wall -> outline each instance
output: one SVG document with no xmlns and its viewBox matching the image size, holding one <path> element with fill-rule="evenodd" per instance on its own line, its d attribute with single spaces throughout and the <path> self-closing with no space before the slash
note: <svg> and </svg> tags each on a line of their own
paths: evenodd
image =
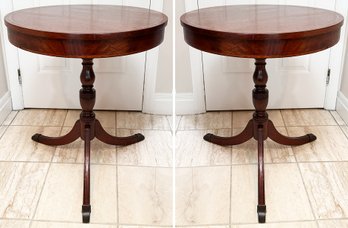
<svg viewBox="0 0 348 228">
<path fill-rule="evenodd" d="M 12 110 L 12 106 L 10 94 L 8 87 L 6 72 L 7 72 L 5 67 L 4 60 L 5 59 L 4 55 L 2 38 L 0 35 L 0 123 L 2 123 L 10 113 Z M 0 30 L 1 28 L 1 23 L 0 25 Z M 1 15 L 0 13 L 0 17 L 1 19 Z"/>
<path fill-rule="evenodd" d="M 8 91 L 6 76 L 4 64 L 3 51 L 2 46 L 0 46 L 0 93 L 0 97 L 3 97 Z M 0 36 L 0 45 L 2 44 L 2 41 Z"/>
<path fill-rule="evenodd" d="M 341 86 L 340 91 L 344 96 L 348 98 L 348 53 L 346 50 L 346 53 L 345 58 L 343 71 L 342 76 Z M 346 44 L 348 44 L 348 40 L 347 38 Z"/>
<path fill-rule="evenodd" d="M 340 75 L 341 75 L 340 83 L 340 88 L 338 92 L 337 100 L 336 105 L 336 110 L 346 123 L 348 123 L 348 51 L 347 47 L 348 41 L 348 37 L 347 32 L 348 34 L 348 29 L 344 29 L 346 36 L 344 44 L 345 53 L 344 56 L 342 71 Z M 348 4 L 344 1 L 336 1 L 336 4 L 339 3 L 343 4 L 343 6 L 339 8 L 343 8 L 347 9 L 348 8 Z M 346 10 L 345 13 L 346 19 L 348 15 L 348 10 Z M 347 28 L 347 24 L 345 21 L 344 28 Z M 344 15 L 344 11 L 340 13 Z M 336 8 L 337 10 L 337 5 Z"/>
<path fill-rule="evenodd" d="M 171 0 L 164 0 L 163 5 L 163 13 L 167 15 L 168 19 L 168 23 L 165 32 L 164 42 L 160 45 L 159 52 L 158 65 L 156 81 L 156 93 L 171 93 L 172 91 L 173 83 L 172 85 L 173 80 L 173 76 L 172 71 L 173 68 L 172 63 L 173 55 L 172 51 L 173 47 L 173 38 L 172 34 L 173 26 L 173 22 L 172 9 L 171 4 L 172 4 Z"/>
<path fill-rule="evenodd" d="M 189 47 L 184 40 L 183 31 L 182 27 L 180 23 L 180 16 L 185 13 L 185 1 L 175 1 L 176 5 L 176 42 L 176 78 L 175 76 L 176 84 L 176 93 L 192 93 L 193 91 L 192 87 L 191 64 L 189 52 Z"/>
</svg>

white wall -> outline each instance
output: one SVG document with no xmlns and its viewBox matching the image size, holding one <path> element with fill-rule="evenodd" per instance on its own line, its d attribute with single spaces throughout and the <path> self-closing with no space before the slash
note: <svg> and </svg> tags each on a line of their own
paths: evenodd
<svg viewBox="0 0 348 228">
<path fill-rule="evenodd" d="M 180 23 L 180 16 L 185 13 L 185 1 L 181 0 L 176 2 L 176 41 L 175 39 L 176 45 L 176 78 L 175 76 L 176 84 L 176 93 L 193 93 L 192 83 L 191 68 L 191 64 L 189 52 L 189 47 L 184 40 L 183 29 Z"/>
<path fill-rule="evenodd" d="M 8 87 L 5 64 L 4 63 L 4 55 L 2 38 L 0 35 L 0 123 L 2 123 L 6 118 L 12 110 L 12 106 L 10 94 Z M 1 24 L 0 27 L 1 29 Z"/>
<path fill-rule="evenodd" d="M 173 68 L 172 64 L 173 54 L 172 50 L 173 48 L 173 38 L 172 33 L 173 25 L 172 4 L 172 0 L 164 0 L 163 5 L 163 13 L 167 15 L 168 19 L 168 23 L 165 31 L 165 35 L 163 43 L 159 46 L 159 54 L 157 74 L 156 81 L 156 93 L 171 93 L 172 91 L 173 83 L 172 85 L 173 79 L 173 73 L 172 75 Z"/>
<path fill-rule="evenodd" d="M 338 97 L 336 107 L 336 109 L 340 116 L 344 119 L 347 124 L 348 122 L 348 53 L 346 48 L 346 50 L 344 64 L 343 71 L 341 77 L 341 83 L 340 90 L 338 93 Z M 347 37 L 346 44 L 347 45 L 348 43 L 348 39 Z"/>
<path fill-rule="evenodd" d="M 343 71 L 342 76 L 341 86 L 340 91 L 344 96 L 348 98 L 348 53 L 346 50 L 346 53 L 345 58 Z M 346 41 L 346 44 L 348 44 L 348 38 Z"/>
<path fill-rule="evenodd" d="M 0 93 L 0 97 L 3 97 L 8 91 L 8 89 L 5 70 L 4 64 L 3 51 L 2 46 L 0 46 Z M 2 41 L 0 36 L 0 45 L 2 44 Z"/>
</svg>

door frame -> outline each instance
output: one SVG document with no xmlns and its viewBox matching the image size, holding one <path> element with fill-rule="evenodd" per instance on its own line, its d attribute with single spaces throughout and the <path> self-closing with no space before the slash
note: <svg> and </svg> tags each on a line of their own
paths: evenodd
<svg viewBox="0 0 348 228">
<path fill-rule="evenodd" d="M 345 60 L 345 56 L 347 45 L 346 43 L 348 31 L 347 32 L 348 9 L 348 1 L 335 0 L 335 11 L 343 15 L 344 17 L 344 24 L 341 29 L 341 34 L 340 41 L 335 46 L 330 49 L 330 56 L 329 65 L 328 69 L 330 69 L 330 81 L 326 89 L 326 94 L 325 98 L 324 109 L 331 110 L 336 110 L 336 103 L 340 89 L 341 85 L 341 79 L 343 72 Z"/>
<path fill-rule="evenodd" d="M 348 1 L 335 0 L 335 11 L 343 15 L 345 19 L 344 24 L 341 30 L 341 37 L 339 42 L 335 46 L 330 49 L 330 57 L 328 67 L 330 70 L 330 81 L 328 85 L 327 85 L 323 108 L 329 110 L 336 110 L 336 103 L 341 83 L 341 79 L 344 65 L 345 55 L 347 46 L 346 42 L 348 33 L 347 27 L 348 13 Z M 206 104 L 200 101 L 205 100 L 204 78 L 204 74 L 203 70 L 199 70 L 192 74 L 192 82 L 202 82 L 199 84 L 193 84 L 193 99 L 195 100 L 190 103 L 202 104 L 200 110 L 206 110 Z M 188 11 L 192 10 L 197 9 L 199 5 L 198 0 L 186 0 L 185 3 L 186 8 Z M 193 55 L 190 55 L 191 63 L 195 62 L 196 63 L 200 61 L 203 65 L 201 55 L 197 54 Z M 196 113 L 192 109 L 191 114 Z M 187 106 L 185 109 L 187 114 Z M 181 96 L 178 93 L 177 96 Z M 201 51 L 198 52 L 202 53 Z"/>
<path fill-rule="evenodd" d="M 8 39 L 7 31 L 6 27 L 4 23 L 4 16 L 8 13 L 13 11 L 13 1 L 0 1 L 0 15 L 1 23 L 0 25 L 3 51 L 4 59 L 4 63 L 6 75 L 8 86 L 10 92 L 12 104 L 12 109 L 15 110 L 23 109 L 24 105 L 23 100 L 23 95 L 22 88 L 19 82 L 18 77 L 19 62 L 18 53 L 18 49 L 11 44 Z"/>
<path fill-rule="evenodd" d="M 9 90 L 11 94 L 12 106 L 13 110 L 19 110 L 24 109 L 24 103 L 22 87 L 19 82 L 18 75 L 18 69 L 20 69 L 20 64 L 19 60 L 18 49 L 11 44 L 8 39 L 6 26 L 5 26 L 3 17 L 8 13 L 13 11 L 13 1 L 0 1 L 0 17 L 2 21 L 0 25 L 1 33 L 0 31 L 4 56 L 4 63 L 7 76 L 7 81 L 9 86 Z M 146 69 L 144 73 L 145 78 L 143 88 L 143 111 L 159 114 L 171 114 L 170 108 L 172 105 L 172 93 L 164 94 L 156 94 L 155 88 L 157 75 L 157 66 L 159 47 L 146 52 L 147 57 L 146 60 Z M 163 11 L 163 0 L 157 1 L 150 0 L 151 9 L 159 11 Z M 163 107 L 169 107 L 169 109 L 164 110 Z"/>
</svg>

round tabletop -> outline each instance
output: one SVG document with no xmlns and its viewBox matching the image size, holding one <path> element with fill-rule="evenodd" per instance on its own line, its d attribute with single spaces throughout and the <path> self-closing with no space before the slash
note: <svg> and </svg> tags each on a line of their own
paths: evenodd
<svg viewBox="0 0 348 228">
<path fill-rule="evenodd" d="M 185 41 L 190 45 L 196 48 L 204 51 L 221 55 L 250 58 L 273 58 L 294 56 L 308 54 L 320 51 L 328 48 L 339 42 L 340 31 L 344 18 L 339 14 L 335 12 L 327 10 L 309 7 L 278 5 L 236 5 L 234 6 L 225 6 L 205 8 L 185 13 L 181 18 L 181 23 L 184 29 L 184 33 Z"/>
<path fill-rule="evenodd" d="M 32 8 L 16 11 L 9 14 L 5 17 L 5 23 L 8 29 L 9 41 L 14 45 L 22 49 L 32 52 L 40 54 L 55 56 L 77 58 L 97 58 L 119 56 L 141 52 L 152 48 L 158 45 L 163 41 L 164 33 L 164 29 L 167 23 L 167 17 L 163 14 L 149 9 L 125 6 L 103 5 L 62 5 L 60 6 L 51 6 Z"/>
</svg>

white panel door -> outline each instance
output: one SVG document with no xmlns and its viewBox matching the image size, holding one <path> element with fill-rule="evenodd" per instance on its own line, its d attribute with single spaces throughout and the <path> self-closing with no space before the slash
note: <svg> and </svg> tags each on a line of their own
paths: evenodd
<svg viewBox="0 0 348 228">
<path fill-rule="evenodd" d="M 19 50 L 19 60 L 22 77 L 23 99 L 25 108 L 80 108 L 79 100 L 78 96 L 81 85 L 79 77 L 82 68 L 81 59 L 69 59 L 45 56 Z M 94 59 L 94 69 L 96 76 L 95 86 L 97 95 L 95 109 L 102 109 L 133 110 L 142 110 L 143 89 L 146 58 L 146 52 L 122 57 L 99 59 Z M 29 0 L 27 1 L 13 1 L 14 6 L 14 10 L 31 7 L 62 4 L 103 4 L 128 5 L 149 8 L 151 0 L 82 0 Z"/>
<path fill-rule="evenodd" d="M 268 59 L 266 68 L 268 72 L 269 78 L 267 86 L 269 90 L 270 95 L 268 108 L 274 109 L 283 108 L 305 108 L 324 107 L 326 84 L 326 78 L 329 64 L 330 50 L 326 50 L 318 53 L 304 56 L 279 59 Z M 253 109 L 251 91 L 254 87 L 252 77 L 254 70 L 254 59 L 248 59 L 220 56 L 203 52 L 202 56 L 204 76 L 205 81 L 206 109 L 209 110 Z M 288 4 L 308 6 L 335 10 L 335 1 L 319 0 L 242 0 L 238 1 L 234 0 L 198 0 L 198 7 L 201 8 L 219 5 L 246 4 Z"/>
</svg>

